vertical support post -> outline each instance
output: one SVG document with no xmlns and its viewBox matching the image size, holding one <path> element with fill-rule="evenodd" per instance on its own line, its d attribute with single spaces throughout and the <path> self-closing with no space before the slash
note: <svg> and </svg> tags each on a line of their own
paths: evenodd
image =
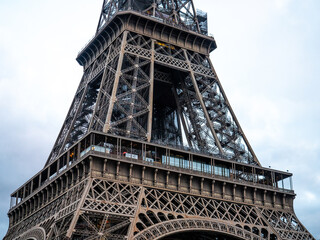
<svg viewBox="0 0 320 240">
<path fill-rule="evenodd" d="M 38 185 L 39 189 L 41 187 L 41 183 L 42 179 L 41 180 L 42 173 L 42 171 L 39 175 L 39 187 Z"/>
<path fill-rule="evenodd" d="M 286 198 L 286 194 L 283 194 L 282 201 L 282 208 L 285 209 Z"/>
<path fill-rule="evenodd" d="M 70 170 L 71 174 L 71 184 L 69 185 L 73 186 L 74 184 L 74 168 L 73 168 Z"/>
<path fill-rule="evenodd" d="M 92 177 L 93 171 L 93 159 L 90 155 L 89 160 L 89 173 L 90 177 Z"/>
<path fill-rule="evenodd" d="M 273 189 L 274 188 L 276 187 L 275 174 L 272 170 L 271 172 L 271 176 Z"/>
<path fill-rule="evenodd" d="M 167 161 L 168 155 L 168 149 L 166 149 L 166 153 L 165 164 L 168 165 Z"/>
<path fill-rule="evenodd" d="M 158 169 L 155 169 L 154 174 L 154 186 L 158 185 L 157 184 L 157 177 Z M 180 175 L 179 174 L 179 176 L 180 176 Z"/>
<path fill-rule="evenodd" d="M 204 178 L 201 178 L 200 190 L 200 194 L 203 194 Z"/>
<path fill-rule="evenodd" d="M 85 163 L 86 162 L 82 161 L 82 179 L 85 179 L 86 175 L 86 168 Z"/>
<path fill-rule="evenodd" d="M 214 197 L 214 196 L 215 192 L 214 194 L 215 190 L 215 180 L 212 180 L 211 191 L 211 196 Z"/>
<path fill-rule="evenodd" d="M 273 195 L 273 207 L 275 207 L 276 203 L 276 192 L 274 192 Z"/>
<path fill-rule="evenodd" d="M 21 198 L 25 199 L 26 195 L 26 186 L 24 186 L 22 192 L 23 190 L 23 197 Z"/>
<path fill-rule="evenodd" d="M 141 156 L 142 160 L 146 160 L 146 148 L 144 143 L 142 143 L 141 148 Z"/>
<path fill-rule="evenodd" d="M 142 171 L 141 180 L 141 184 L 144 184 L 145 175 L 145 171 L 146 167 L 144 166 L 143 165 Z"/>
<path fill-rule="evenodd" d="M 51 166 L 50 168 L 50 165 L 47 169 L 47 179 L 49 182 L 50 176 Z"/>
<path fill-rule="evenodd" d="M 66 161 L 67 159 L 66 165 L 68 168 L 70 161 L 70 149 L 67 153 L 67 158 Z"/>
<path fill-rule="evenodd" d="M 225 190 L 226 182 L 223 182 L 222 193 L 222 198 L 225 198 Z"/>
<path fill-rule="evenodd" d="M 117 140 L 117 144 L 116 149 L 116 153 L 117 159 L 119 156 L 120 150 L 119 145 L 119 141 L 120 141 L 118 137 Z"/>
<path fill-rule="evenodd" d="M 152 129 L 153 103 L 154 84 L 154 64 L 155 46 L 155 40 L 152 39 L 151 42 L 151 53 L 150 72 L 150 77 L 149 96 L 149 109 L 147 131 L 147 141 L 149 142 L 151 141 Z"/>
<path fill-rule="evenodd" d="M 40 206 L 43 206 L 46 201 L 45 200 L 45 193 L 44 195 L 45 191 L 44 189 L 42 192 L 41 190 L 42 201 L 42 205 Z M 47 189 L 46 190 L 48 196 L 48 193 L 49 185 Z"/>
<path fill-rule="evenodd" d="M 16 202 L 15 206 L 19 205 L 18 204 L 18 197 L 19 199 L 18 195 L 18 191 L 16 194 Z"/>
<path fill-rule="evenodd" d="M 103 132 L 107 133 L 109 131 L 110 127 L 111 120 L 114 104 L 116 100 L 116 95 L 118 88 L 119 81 L 121 74 L 121 70 L 124 56 L 126 43 L 127 43 L 127 39 L 128 31 L 125 31 L 123 34 L 123 38 L 122 40 L 120 54 L 118 62 L 117 69 L 115 76 L 115 78 L 109 104 L 108 111 L 106 119 L 103 130 Z"/>
<path fill-rule="evenodd" d="M 133 164 L 130 164 L 129 175 L 129 182 L 133 181 L 132 180 L 132 174 L 133 168 Z"/>
<path fill-rule="evenodd" d="M 79 142 L 77 146 L 77 154 L 76 159 L 78 160 L 80 158 L 80 154 L 81 142 Z"/>
<path fill-rule="evenodd" d="M 212 174 L 214 177 L 215 173 L 215 159 L 212 159 Z"/>
<path fill-rule="evenodd" d="M 103 171 L 103 175 L 104 177 L 107 172 L 107 159 L 104 159 Z"/>
<path fill-rule="evenodd" d="M 34 186 L 33 180 L 31 180 L 30 185 L 30 194 L 32 194 L 33 190 L 33 184 Z"/>
<path fill-rule="evenodd" d="M 57 161 L 57 171 L 56 169 L 57 175 L 59 174 L 60 166 L 60 157 Z"/>
<path fill-rule="evenodd" d="M 51 186 L 51 194 L 49 198 L 48 199 L 48 203 L 49 201 L 49 200 L 54 198 L 54 187 L 55 181 Z"/>
<path fill-rule="evenodd" d="M 235 165 L 236 164 L 232 163 L 232 167 L 231 171 L 232 169 L 231 179 L 234 180 L 235 178 L 236 171 L 235 170 Z"/>
<path fill-rule="evenodd" d="M 116 179 L 120 178 L 119 177 L 120 165 L 120 161 L 117 162 L 116 173 Z"/>
<path fill-rule="evenodd" d="M 59 186 L 58 185 L 58 180 L 57 180 L 54 182 L 56 187 L 55 191 L 56 189 L 55 197 L 59 196 L 58 195 Z"/>
<path fill-rule="evenodd" d="M 69 186 L 69 176 L 68 178 L 69 173 L 67 172 L 63 175 L 65 175 L 66 182 L 65 183 L 65 189 L 67 190 Z"/>
<path fill-rule="evenodd" d="M 257 188 L 254 188 L 253 197 L 253 204 L 257 203 L 256 202 L 256 196 Z"/>
<path fill-rule="evenodd" d="M 169 184 L 169 179 L 170 171 L 167 171 L 166 180 L 166 186 L 164 187 L 168 188 Z"/>
</svg>

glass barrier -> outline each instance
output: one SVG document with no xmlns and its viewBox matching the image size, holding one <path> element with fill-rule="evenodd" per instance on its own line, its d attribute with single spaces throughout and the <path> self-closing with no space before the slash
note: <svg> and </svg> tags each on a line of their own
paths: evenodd
<svg viewBox="0 0 320 240">
<path fill-rule="evenodd" d="M 210 157 L 200 156 L 194 154 L 190 154 L 177 150 L 167 149 L 163 147 L 154 146 L 132 141 L 125 139 L 118 139 L 115 137 L 108 137 L 105 139 L 100 139 L 94 143 L 97 145 L 92 145 L 83 150 L 80 154 L 80 157 L 82 157 L 91 151 L 107 154 L 112 154 L 122 158 L 133 160 L 141 160 L 150 163 L 159 163 L 178 168 L 186 169 L 236 180 L 250 182 L 280 189 L 292 190 L 292 181 L 290 176 L 271 171 L 243 165 L 238 165 L 226 162 L 222 160 L 217 160 L 213 164 Z"/>
</svg>

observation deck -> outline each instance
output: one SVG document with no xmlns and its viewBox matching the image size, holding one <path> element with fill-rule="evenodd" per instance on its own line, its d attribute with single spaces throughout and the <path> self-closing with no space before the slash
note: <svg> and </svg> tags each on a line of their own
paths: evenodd
<svg viewBox="0 0 320 240">
<path fill-rule="evenodd" d="M 207 30 L 199 31 L 195 31 L 193 26 L 177 23 L 171 20 L 160 18 L 149 13 L 133 9 L 124 8 L 119 10 L 109 17 L 107 21 L 99 28 L 96 33 L 86 45 L 82 49 L 78 54 L 76 59 L 80 65 L 86 69 L 106 48 L 118 36 L 125 30 L 127 30 L 148 36 L 160 41 L 175 44 L 176 46 L 191 50 L 196 50 L 201 53 L 207 55 L 218 47 L 212 35 L 208 35 Z M 201 11 L 204 19 L 206 19 L 206 14 Z"/>
<path fill-rule="evenodd" d="M 171 172 L 171 175 L 177 174 L 177 176 L 186 175 L 193 176 L 190 178 L 198 178 L 203 182 L 205 178 L 211 181 L 220 182 L 224 185 L 229 184 L 233 186 L 241 186 L 246 189 L 250 187 L 255 191 L 260 190 L 265 193 L 272 192 L 271 196 L 294 197 L 295 195 L 292 189 L 292 173 L 236 162 L 221 157 L 213 156 L 187 148 L 179 148 L 172 146 L 165 146 L 155 143 L 151 143 L 113 135 L 96 132 L 90 132 L 50 164 L 43 169 L 23 185 L 11 194 L 11 204 L 9 214 L 24 203 L 28 201 L 41 192 L 49 185 L 66 176 L 72 170 L 75 176 L 69 174 L 69 180 L 65 180 L 67 185 L 77 180 L 90 176 L 96 176 L 101 177 L 108 172 L 107 168 L 113 168 L 114 166 L 104 166 L 104 161 L 113 162 L 126 165 L 128 170 L 132 165 L 138 165 L 142 168 L 148 168 L 166 173 Z M 165 186 L 167 180 L 162 179 L 154 180 L 154 174 L 144 175 L 144 184 L 148 182 L 153 185 L 154 181 L 158 182 L 158 186 Z M 281 207 L 282 203 L 273 198 L 271 205 Z M 246 203 L 253 203 L 258 200 L 254 196 L 247 193 L 247 197 L 253 198 Z M 130 172 L 123 173 L 123 178 L 130 179 Z M 205 190 L 195 189 L 200 187 L 195 184 L 194 194 Z M 190 185 L 184 190 L 189 191 Z M 141 174 L 138 178 L 141 184 Z M 212 196 L 208 188 L 208 195 Z M 119 174 L 119 168 L 117 173 L 113 172 L 113 174 Z M 82 173 L 78 172 L 80 168 Z M 183 190 L 182 186 L 179 190 Z"/>
</svg>

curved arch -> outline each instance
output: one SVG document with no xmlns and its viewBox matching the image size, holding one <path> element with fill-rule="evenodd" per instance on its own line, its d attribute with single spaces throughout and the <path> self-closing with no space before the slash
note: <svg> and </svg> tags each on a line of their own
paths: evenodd
<svg viewBox="0 0 320 240">
<path fill-rule="evenodd" d="M 202 219 L 194 218 L 190 218 L 186 219 L 175 219 L 167 221 L 162 222 L 151 226 L 143 230 L 133 237 L 133 240 L 140 240 L 151 239 L 158 240 L 166 236 L 171 235 L 175 233 L 191 231 L 203 231 L 219 233 L 225 234 L 241 239 L 247 239 L 256 240 L 260 239 L 260 237 L 244 229 L 238 227 L 231 224 L 218 222 L 213 220 Z"/>
<path fill-rule="evenodd" d="M 40 227 L 34 227 L 22 235 L 19 239 L 20 240 L 46 240 L 46 234 L 44 229 Z"/>
</svg>

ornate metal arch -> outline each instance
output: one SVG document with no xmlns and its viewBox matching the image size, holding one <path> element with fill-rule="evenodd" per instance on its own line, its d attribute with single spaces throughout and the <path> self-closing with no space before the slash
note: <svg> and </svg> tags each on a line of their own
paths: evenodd
<svg viewBox="0 0 320 240">
<path fill-rule="evenodd" d="M 35 227 L 31 229 L 25 233 L 20 237 L 17 239 L 22 240 L 27 240 L 31 239 L 40 240 L 46 240 L 46 234 L 44 229 L 40 227 Z"/>
<path fill-rule="evenodd" d="M 236 237 L 240 239 L 253 240 L 257 240 L 261 239 L 261 237 L 234 225 L 226 223 L 223 223 L 212 220 L 193 218 L 187 219 L 176 219 L 163 222 L 153 225 L 145 229 L 134 236 L 133 240 L 143 240 L 152 239 L 157 240 L 174 233 L 190 231 L 203 231 L 210 232 L 221 233 Z"/>
</svg>

